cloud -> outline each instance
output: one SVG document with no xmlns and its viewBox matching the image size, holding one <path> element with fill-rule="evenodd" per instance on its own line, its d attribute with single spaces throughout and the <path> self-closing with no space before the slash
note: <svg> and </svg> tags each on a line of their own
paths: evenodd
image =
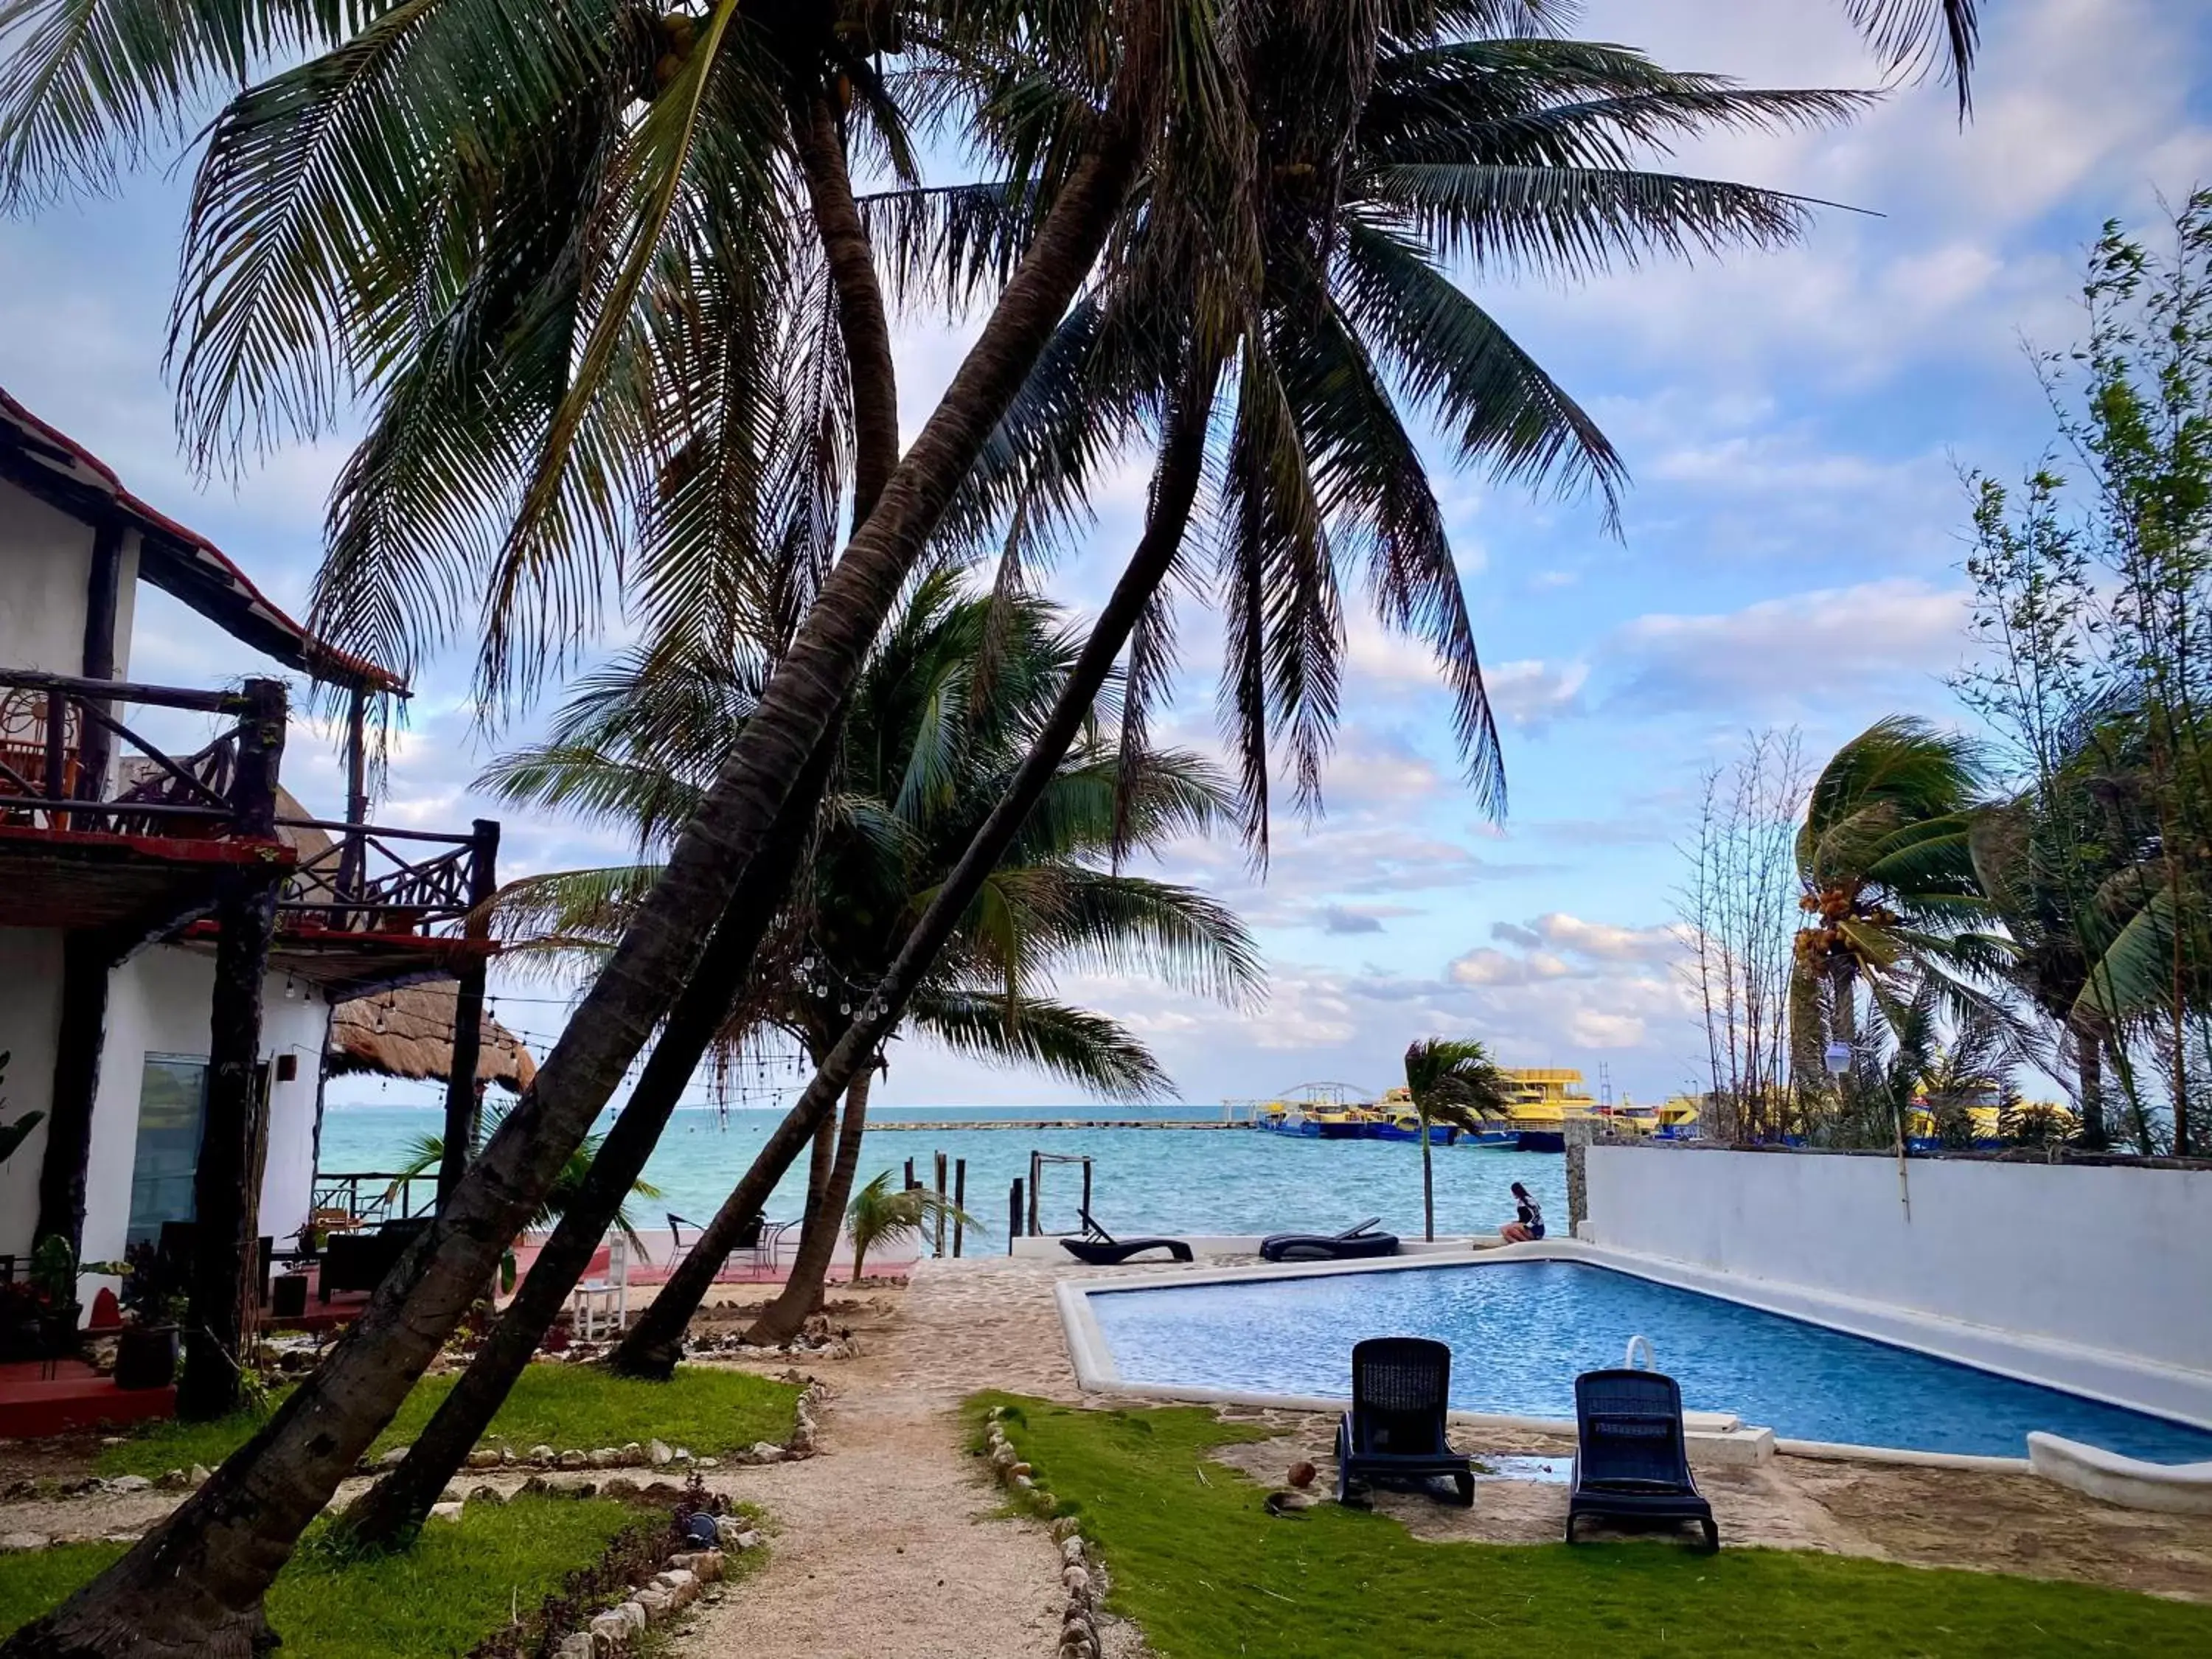
<svg viewBox="0 0 2212 1659">
<path fill-rule="evenodd" d="M 1578 662 L 1555 664 L 1533 659 L 1505 662 L 1485 670 L 1484 681 L 1493 708 L 1504 724 L 1531 734 L 1540 732 L 1554 721 L 1582 712 L 1582 691 L 1590 672 L 1587 665 Z"/>
<path fill-rule="evenodd" d="M 1340 905 L 1332 904 L 1324 907 L 1322 914 L 1323 932 L 1334 935 L 1352 935 L 1366 933 L 1378 933 L 1383 931 L 1383 922 L 1375 915 Z"/>
<path fill-rule="evenodd" d="M 1965 591 L 1903 578 L 1800 592 L 1717 614 L 1647 613 L 1614 631 L 1609 653 L 1626 672 L 1603 700 L 1607 709 L 1652 713 L 1724 708 L 1741 717 L 1774 718 L 1893 686 L 1926 696 L 1933 679 L 1965 655 L 1969 596 Z"/>
<path fill-rule="evenodd" d="M 1680 947 L 1670 928 L 1665 927 L 1629 927 L 1589 921 L 1562 912 L 1554 912 L 1538 917 L 1526 931 L 1542 942 L 1582 956 L 1614 961 L 1666 961 L 1679 954 Z"/>
</svg>

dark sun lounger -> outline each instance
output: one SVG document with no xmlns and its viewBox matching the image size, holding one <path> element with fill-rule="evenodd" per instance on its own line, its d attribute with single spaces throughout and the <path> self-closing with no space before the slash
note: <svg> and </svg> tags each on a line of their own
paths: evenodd
<svg viewBox="0 0 2212 1659">
<path fill-rule="evenodd" d="M 1348 1502 L 1353 1483 L 1420 1486 L 1439 1478 L 1453 1480 L 1461 1506 L 1474 1504 L 1474 1481 L 1470 1459 L 1452 1450 L 1445 1434 L 1451 1350 L 1441 1342 L 1422 1338 L 1389 1337 L 1361 1340 L 1352 1352 L 1353 1407 L 1341 1419 L 1337 1436 L 1338 1501 Z"/>
<path fill-rule="evenodd" d="M 1669 1376 L 1643 1370 L 1602 1370 L 1577 1377 L 1577 1450 L 1573 1467 L 1565 1542 L 1574 1544 L 1576 1522 L 1582 1516 L 1659 1523 L 1696 1522 L 1702 1529 L 1705 1548 L 1717 1550 L 1720 1540 L 1710 1504 L 1698 1491 L 1688 1464 L 1679 1386 Z"/>
<path fill-rule="evenodd" d="M 1260 1253 L 1264 1261 L 1277 1262 L 1295 1260 L 1342 1260 L 1395 1255 L 1401 1244 L 1395 1235 L 1370 1231 L 1381 1219 L 1371 1216 L 1354 1227 L 1336 1235 L 1286 1233 L 1271 1236 L 1262 1240 Z"/>
<path fill-rule="evenodd" d="M 1089 1265 L 1105 1266 L 1121 1265 L 1139 1253 L 1154 1249 L 1166 1249 L 1174 1261 L 1191 1262 L 1194 1259 L 1190 1247 L 1184 1241 L 1164 1237 L 1146 1237 L 1118 1241 L 1092 1218 L 1087 1209 L 1079 1212 L 1083 1224 L 1083 1236 L 1079 1238 L 1064 1238 L 1060 1242 L 1069 1253 Z"/>
</svg>

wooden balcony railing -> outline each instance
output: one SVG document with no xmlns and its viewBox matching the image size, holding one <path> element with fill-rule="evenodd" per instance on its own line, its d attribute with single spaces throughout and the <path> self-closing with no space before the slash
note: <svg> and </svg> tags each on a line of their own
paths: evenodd
<svg viewBox="0 0 2212 1659">
<path fill-rule="evenodd" d="M 276 769 L 283 745 L 287 698 L 282 682 L 253 679 L 238 690 L 210 691 L 76 678 L 0 668 L 0 824 L 115 835 L 194 838 L 272 836 Z M 133 705 L 208 713 L 234 722 L 200 750 L 180 757 L 166 752 L 122 720 L 116 709 Z"/>
<path fill-rule="evenodd" d="M 332 838 L 319 851 L 305 848 L 279 901 L 280 923 L 289 927 L 377 933 L 419 933 L 463 926 L 469 913 L 494 892 L 498 825 L 483 820 L 465 835 L 319 820 L 279 819 L 280 828 Z"/>
</svg>

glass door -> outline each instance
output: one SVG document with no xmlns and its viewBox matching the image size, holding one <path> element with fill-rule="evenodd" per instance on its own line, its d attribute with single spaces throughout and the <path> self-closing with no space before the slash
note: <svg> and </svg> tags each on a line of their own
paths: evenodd
<svg viewBox="0 0 2212 1659">
<path fill-rule="evenodd" d="M 162 1224 L 194 1219 L 194 1176 L 204 1126 L 209 1067 L 204 1058 L 148 1054 L 143 1064 L 127 1243 L 157 1242 Z"/>
</svg>

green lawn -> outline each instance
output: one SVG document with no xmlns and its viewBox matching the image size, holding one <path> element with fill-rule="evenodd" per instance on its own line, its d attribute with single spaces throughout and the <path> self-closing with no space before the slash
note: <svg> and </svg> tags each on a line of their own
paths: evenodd
<svg viewBox="0 0 2212 1659">
<path fill-rule="evenodd" d="M 492 1426 L 520 1453 L 538 1443 L 586 1450 L 656 1438 L 698 1454 L 717 1455 L 765 1440 L 781 1443 L 791 1432 L 799 1388 L 739 1371 L 684 1366 L 666 1383 L 617 1377 L 594 1365 L 533 1364 L 524 1372 Z M 95 1466 L 101 1475 L 139 1474 L 151 1478 L 198 1462 L 212 1469 L 259 1427 L 258 1415 L 243 1413 L 209 1424 L 153 1424 L 118 1444 L 102 1449 Z M 449 1375 L 424 1378 L 375 1445 L 376 1449 L 410 1443 L 430 1418 L 455 1378 Z"/>
<path fill-rule="evenodd" d="M 505 1506 L 471 1504 L 461 1524 L 433 1523 L 405 1553 L 339 1564 L 312 1548 L 303 1548 L 283 1570 L 267 1598 L 268 1614 L 290 1659 L 451 1659 L 504 1626 L 516 1604 L 527 1612 L 559 1588 L 565 1574 L 597 1559 L 612 1539 L 627 1527 L 665 1525 L 665 1516 L 615 1501 L 518 1497 Z M 0 1556 L 0 1637 L 50 1609 L 124 1553 L 122 1544 L 77 1544 Z"/>
<path fill-rule="evenodd" d="M 994 1403 L 1015 1408 L 1006 1431 L 1058 1502 L 1103 1548 L 1115 1587 L 1109 1606 L 1136 1620 L 1161 1659 L 1584 1659 L 1590 1655 L 1802 1654 L 1895 1656 L 2212 1653 L 2212 1608 L 2096 1588 L 1960 1571 L 1936 1571 L 1804 1553 L 1727 1548 L 1711 1557 L 1662 1541 L 1570 1547 L 1423 1543 L 1386 1516 L 1324 1504 L 1291 1519 L 1267 1516 L 1258 1486 L 1208 1456 L 1213 1448 L 1269 1431 L 1223 1424 L 1201 1408 L 1094 1413 L 991 1395 L 971 1402 L 977 1416 Z"/>
</svg>

